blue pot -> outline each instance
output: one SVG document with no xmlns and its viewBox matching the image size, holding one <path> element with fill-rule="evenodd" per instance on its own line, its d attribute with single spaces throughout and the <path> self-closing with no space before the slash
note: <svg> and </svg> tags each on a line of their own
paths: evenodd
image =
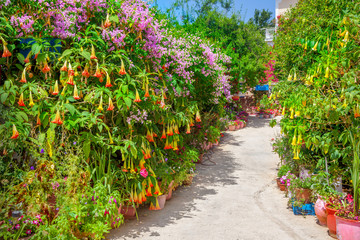
<svg viewBox="0 0 360 240">
<path fill-rule="evenodd" d="M 19 52 L 26 58 L 29 53 L 31 50 L 32 45 L 35 43 L 34 38 L 21 38 L 20 40 L 20 44 L 24 44 L 27 45 L 23 48 L 20 48 Z M 54 47 L 56 43 L 54 42 L 57 40 L 61 40 L 58 38 L 43 38 L 46 40 L 50 43 L 51 47 L 49 49 L 50 52 L 57 52 L 61 53 L 61 47 Z M 35 54 L 34 52 L 33 54 Z"/>
</svg>

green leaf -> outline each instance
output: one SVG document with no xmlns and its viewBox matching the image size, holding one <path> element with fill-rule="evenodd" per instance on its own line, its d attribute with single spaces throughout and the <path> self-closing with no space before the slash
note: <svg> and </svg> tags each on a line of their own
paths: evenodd
<svg viewBox="0 0 360 240">
<path fill-rule="evenodd" d="M 43 144 L 45 140 L 45 135 L 46 134 L 43 133 L 39 134 L 38 139 L 39 144 L 42 145 L 43 145 Z"/>
<path fill-rule="evenodd" d="M 119 20 L 118 15 L 113 15 L 109 17 L 109 20 L 112 22 L 119 23 Z"/>
<path fill-rule="evenodd" d="M 18 120 L 19 121 L 24 122 L 28 122 L 28 117 L 26 113 L 22 112 L 17 112 L 16 117 Z"/>
<path fill-rule="evenodd" d="M 91 54 L 88 52 L 84 50 L 85 51 L 80 52 L 80 55 L 84 57 L 85 58 L 90 61 Z"/>
<path fill-rule="evenodd" d="M 42 46 L 37 43 L 34 43 L 31 48 L 32 53 L 37 54 L 39 53 L 42 47 Z"/>
<path fill-rule="evenodd" d="M 130 108 L 132 104 L 132 102 L 130 98 L 126 97 L 124 99 L 126 105 Z"/>
<path fill-rule="evenodd" d="M 72 54 L 72 49 L 66 49 L 63 53 L 61 57 L 63 58 L 71 54 Z"/>
<path fill-rule="evenodd" d="M 1 98 L 1 102 L 4 104 L 9 95 L 9 94 L 10 93 L 6 92 L 2 94 L 0 100 Z"/>
<path fill-rule="evenodd" d="M 75 111 L 76 113 L 76 108 L 72 105 L 67 103 L 63 105 L 65 106 L 65 108 L 72 114 L 70 115 L 74 115 Z"/>
<path fill-rule="evenodd" d="M 18 60 L 23 64 L 24 64 L 25 57 L 20 53 L 18 53 L 17 56 Z"/>
<path fill-rule="evenodd" d="M 46 54 L 44 53 L 40 53 L 39 55 L 38 53 L 37 59 L 36 59 L 38 63 L 43 62 L 44 62 L 46 58 Z"/>
<path fill-rule="evenodd" d="M 55 139 L 55 130 L 54 130 L 50 128 L 49 128 L 47 132 L 47 138 L 49 143 L 53 143 Z"/>
<path fill-rule="evenodd" d="M 85 157 L 85 159 L 88 159 L 90 154 L 91 144 L 90 139 L 89 139 L 85 141 L 84 141 L 83 145 L 83 149 Z"/>
<path fill-rule="evenodd" d="M 123 94 L 126 94 L 128 90 L 128 85 L 124 85 L 123 84 L 122 89 Z"/>
</svg>

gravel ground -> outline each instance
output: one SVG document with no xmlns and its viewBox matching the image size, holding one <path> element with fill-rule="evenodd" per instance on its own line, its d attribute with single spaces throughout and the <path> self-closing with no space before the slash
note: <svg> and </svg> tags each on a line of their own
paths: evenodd
<svg viewBox="0 0 360 240">
<path fill-rule="evenodd" d="M 310 239 L 327 240 L 332 238 L 328 236 L 327 228 L 317 225 L 315 216 L 295 216 L 287 206 L 288 200 L 276 185 L 276 170 L 279 159 L 272 151 L 270 139 L 279 134 L 279 127 L 270 128 L 267 120 L 250 117 L 248 127 L 232 132 L 227 132 L 220 145 L 214 148 L 205 158 L 204 165 L 198 165 L 197 173 L 191 186 L 183 186 L 174 191 L 172 199 L 166 202 L 165 208 L 159 211 L 151 211 L 146 207 L 139 208 L 139 220 L 127 220 L 125 224 L 119 228 L 111 231 L 106 238 L 111 240 L 124 239 L 142 239 L 203 240 L 282 240 L 297 239 L 306 240 Z"/>
</svg>

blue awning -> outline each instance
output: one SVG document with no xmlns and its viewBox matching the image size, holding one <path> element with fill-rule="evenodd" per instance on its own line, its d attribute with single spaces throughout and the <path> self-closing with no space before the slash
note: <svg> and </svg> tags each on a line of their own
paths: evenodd
<svg viewBox="0 0 360 240">
<path fill-rule="evenodd" d="M 255 88 L 256 91 L 268 91 L 269 89 L 269 85 L 257 85 Z"/>
</svg>

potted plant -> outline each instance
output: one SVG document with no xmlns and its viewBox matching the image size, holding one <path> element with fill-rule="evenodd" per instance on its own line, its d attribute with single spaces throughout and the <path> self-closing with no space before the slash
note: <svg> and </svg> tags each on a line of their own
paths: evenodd
<svg viewBox="0 0 360 240">
<path fill-rule="evenodd" d="M 350 194 L 344 199 L 342 207 L 338 211 L 335 215 L 336 219 L 336 231 L 338 239 L 344 239 L 351 240 L 360 239 L 360 221 L 359 217 L 360 215 L 359 208 L 360 196 L 359 192 L 360 182 L 360 170 L 359 147 L 360 141 L 354 138 L 354 134 L 350 134 L 352 144 L 353 154 L 353 160 L 352 164 L 351 175 L 353 187 L 353 198 Z"/>
<path fill-rule="evenodd" d="M 312 192 L 311 187 L 313 183 L 313 182 L 312 178 L 308 177 L 310 178 L 295 178 L 292 182 L 290 186 L 290 188 L 295 195 L 296 200 L 301 201 L 302 201 L 305 203 L 309 203 L 313 200 L 311 199 L 312 195 Z"/>
<path fill-rule="evenodd" d="M 277 184 L 281 191 L 285 191 L 286 189 L 286 175 L 289 171 L 290 173 L 291 167 L 289 165 L 285 164 L 280 167 L 278 172 L 277 175 Z"/>
<path fill-rule="evenodd" d="M 230 121 L 228 124 L 228 127 L 229 131 L 235 131 L 236 129 L 236 125 L 238 124 L 234 121 Z"/>
</svg>

